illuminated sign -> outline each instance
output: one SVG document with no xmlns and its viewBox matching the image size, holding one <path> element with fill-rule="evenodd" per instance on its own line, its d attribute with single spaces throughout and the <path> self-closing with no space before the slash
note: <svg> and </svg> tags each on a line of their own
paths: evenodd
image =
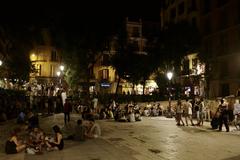
<svg viewBox="0 0 240 160">
<path fill-rule="evenodd" d="M 101 83 L 101 87 L 107 87 L 105 88 L 112 86 L 108 83 Z"/>
</svg>

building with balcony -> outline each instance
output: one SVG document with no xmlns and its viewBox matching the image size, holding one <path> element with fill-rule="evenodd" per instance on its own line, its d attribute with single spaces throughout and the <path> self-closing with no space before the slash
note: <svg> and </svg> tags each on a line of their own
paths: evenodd
<svg viewBox="0 0 240 160">
<path fill-rule="evenodd" d="M 30 74 L 30 81 L 37 80 L 38 83 L 45 83 L 43 84 L 50 83 L 57 83 L 57 77 L 58 77 L 57 73 L 60 69 L 59 68 L 61 64 L 62 61 L 60 53 L 57 49 L 51 46 L 38 46 L 36 47 L 30 51 L 30 59 L 33 66 L 34 66 L 35 72 Z"/>
<path fill-rule="evenodd" d="M 203 7 L 201 11 L 201 21 L 202 23 L 201 28 L 201 32 L 203 36 L 202 42 L 203 48 L 205 53 L 209 55 L 211 71 L 209 77 L 210 88 L 209 93 L 210 97 L 223 96 L 234 95 L 240 86 L 240 77 L 239 79 L 240 71 L 240 49 L 239 45 L 240 41 L 240 11 L 239 9 L 240 5 L 240 1 L 236 0 L 214 0 L 210 1 L 204 0 L 202 5 Z"/>
<path fill-rule="evenodd" d="M 205 75 L 205 64 L 200 61 L 197 55 L 197 53 L 193 53 L 188 55 L 183 58 L 182 62 L 180 78 L 180 83 L 183 87 L 184 91 L 184 94 L 188 96 L 194 95 L 198 95 L 202 97 L 205 97 L 206 84 Z"/>
<path fill-rule="evenodd" d="M 201 5 L 200 1 L 202 0 L 167 0 L 163 1 L 163 7 L 160 14 L 161 14 L 161 27 L 164 28 L 168 26 L 168 24 L 181 22 L 182 21 L 187 21 L 196 26 L 199 28 L 201 24 L 200 17 L 200 11 Z"/>
<path fill-rule="evenodd" d="M 170 23 L 177 23 L 183 20 L 186 20 L 191 23 L 196 25 L 199 30 L 201 35 L 202 49 L 205 55 L 210 55 L 208 56 L 209 70 L 211 70 L 207 73 L 209 87 L 208 91 L 209 97 L 214 97 L 231 95 L 235 95 L 236 91 L 240 88 L 240 71 L 239 60 L 240 62 L 239 53 L 240 49 L 239 44 L 240 40 L 239 36 L 240 26 L 240 9 L 239 11 L 240 3 L 238 0 L 165 0 L 161 14 L 161 24 L 162 28 L 166 27 Z"/>
<path fill-rule="evenodd" d="M 95 81 L 95 86 L 92 86 L 92 91 L 96 91 L 102 93 L 115 93 L 116 91 L 118 76 L 115 69 L 111 66 L 110 62 L 110 58 L 117 52 L 119 46 L 118 42 L 118 38 L 117 36 L 113 36 L 107 43 L 106 41 L 106 49 L 102 52 L 95 56 L 94 64 L 91 66 L 92 80 L 94 83 Z M 125 25 L 127 34 L 127 45 L 130 46 L 133 51 L 134 54 L 140 54 L 147 55 L 147 51 L 146 53 L 145 50 L 147 39 L 145 38 L 143 33 L 148 33 L 147 28 L 151 28 L 152 29 L 154 27 L 149 27 L 154 25 L 144 25 L 149 23 L 144 22 L 143 23 L 141 19 L 133 20 L 126 18 Z M 120 82 L 120 85 L 117 92 L 121 94 L 142 94 L 142 92 L 143 86 L 139 84 L 134 87 L 133 86 L 133 85 L 123 78 Z M 157 87 L 156 83 L 151 80 L 147 80 L 146 84 L 145 93 L 149 94 Z M 151 23 L 154 24 L 158 24 L 159 27 L 159 23 Z M 142 30 L 145 29 L 146 27 L 145 31 Z"/>
<path fill-rule="evenodd" d="M 182 21 L 186 21 L 190 24 L 197 27 L 199 29 L 201 26 L 201 21 L 200 11 L 201 5 L 200 0 L 165 0 L 160 15 L 161 13 L 161 26 L 162 30 L 163 30 L 168 27 L 168 25 L 172 24 L 176 24 L 182 22 Z M 196 95 L 205 96 L 205 90 L 206 86 L 205 79 L 205 65 L 200 63 L 200 61 L 197 55 L 199 54 L 195 53 L 191 53 L 184 57 L 183 56 L 182 63 L 181 72 L 179 77 L 176 77 L 177 82 L 181 84 L 184 94 L 188 96 Z"/>
</svg>

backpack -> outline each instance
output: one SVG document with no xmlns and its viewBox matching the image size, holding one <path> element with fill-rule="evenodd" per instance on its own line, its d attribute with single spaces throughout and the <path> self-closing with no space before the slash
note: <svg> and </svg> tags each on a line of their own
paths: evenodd
<svg viewBox="0 0 240 160">
<path fill-rule="evenodd" d="M 199 111 L 199 105 L 195 105 L 195 111 Z"/>
</svg>

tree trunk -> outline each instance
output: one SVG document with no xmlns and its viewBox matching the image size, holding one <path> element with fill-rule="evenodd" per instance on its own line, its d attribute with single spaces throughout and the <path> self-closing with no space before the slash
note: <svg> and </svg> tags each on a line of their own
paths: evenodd
<svg viewBox="0 0 240 160">
<path fill-rule="evenodd" d="M 119 84 L 120 84 L 121 77 L 118 77 L 118 80 L 116 88 L 115 95 L 119 94 L 118 93 Z"/>
<path fill-rule="evenodd" d="M 132 91 L 133 95 L 135 95 L 135 91 L 134 90 L 135 85 L 136 84 L 132 83 L 133 84 Z"/>
<path fill-rule="evenodd" d="M 146 79 L 144 79 L 143 84 L 143 95 L 145 95 L 145 89 L 146 83 Z"/>
</svg>

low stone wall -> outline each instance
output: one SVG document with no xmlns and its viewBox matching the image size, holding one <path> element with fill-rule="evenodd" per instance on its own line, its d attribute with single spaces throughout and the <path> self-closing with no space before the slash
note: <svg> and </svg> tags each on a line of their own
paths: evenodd
<svg viewBox="0 0 240 160">
<path fill-rule="evenodd" d="M 208 107 L 212 113 L 215 113 L 219 105 L 219 101 L 215 100 L 205 100 L 205 105 L 208 106 Z M 156 104 L 156 105 L 160 104 L 163 109 L 166 110 L 169 105 L 169 102 L 167 101 L 157 101 L 155 102 L 150 102 L 150 104 Z M 149 102 L 144 102 L 142 103 L 138 103 L 138 105 L 142 108 L 146 107 L 148 103 Z M 176 106 L 177 102 L 176 100 L 173 100 L 172 99 L 171 104 L 173 107 Z M 119 106 L 123 107 L 127 104 L 122 104 Z M 185 100 L 182 100 L 182 102 L 185 102 Z"/>
</svg>

